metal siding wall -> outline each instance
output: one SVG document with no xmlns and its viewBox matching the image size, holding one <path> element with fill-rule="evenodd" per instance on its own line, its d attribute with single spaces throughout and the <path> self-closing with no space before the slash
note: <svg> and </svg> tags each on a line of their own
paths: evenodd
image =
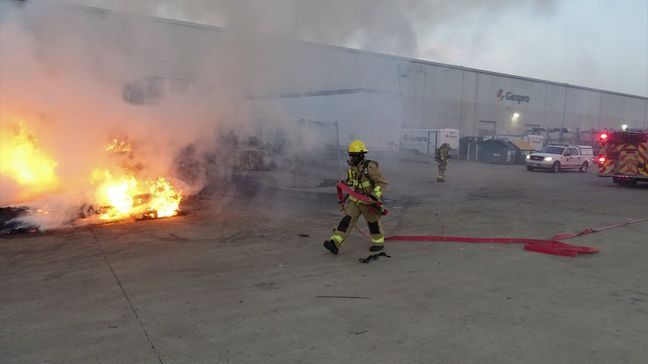
<svg viewBox="0 0 648 364">
<path fill-rule="evenodd" d="M 463 117 L 460 137 L 478 135 L 479 123 L 476 113 L 477 103 L 477 72 L 471 71 L 463 71 L 463 98 L 462 111 Z"/>
<path fill-rule="evenodd" d="M 631 127 L 643 127 L 645 124 L 645 106 L 646 100 L 605 93 L 603 95 L 601 116 L 602 122 L 602 127 L 615 128 L 620 128 L 620 125 L 627 124 Z"/>
<path fill-rule="evenodd" d="M 563 126 L 566 128 L 574 129 L 578 128 L 582 130 L 594 128 L 599 129 L 599 110 L 601 103 L 601 94 L 598 92 L 591 91 L 572 88 L 568 88 L 565 109 L 565 121 Z"/>
<path fill-rule="evenodd" d="M 459 129 L 461 122 L 462 76 L 462 71 L 460 70 L 442 67 L 437 67 L 427 66 L 425 82 L 425 102 L 423 106 L 423 127 L 432 129 L 449 128 Z"/>
<path fill-rule="evenodd" d="M 459 128 L 462 136 L 478 136 L 479 120 L 496 121 L 498 133 L 523 133 L 529 123 L 547 127 L 588 128 L 618 127 L 624 123 L 639 127 L 648 127 L 648 99 L 626 96 L 567 86 L 433 64 L 412 60 L 308 43 L 278 42 L 268 46 L 268 62 L 255 71 L 266 75 L 261 82 L 250 82 L 249 94 L 274 94 L 313 91 L 363 88 L 396 92 L 402 94 L 401 114 L 403 128 Z M 198 88 L 213 65 L 205 64 L 204 59 L 217 56 L 226 42 L 216 30 L 161 21 L 151 26 L 151 32 L 171 41 L 165 44 L 181 44 L 180 49 L 162 45 L 134 51 L 132 56 L 155 60 L 149 73 L 180 76 L 187 74 L 196 79 Z M 499 88 L 521 95 L 530 96 L 530 102 L 524 103 L 496 98 Z M 511 122 L 511 116 L 515 111 L 521 115 L 517 123 Z M 268 74 L 273 75 L 269 81 L 265 79 Z"/>
<path fill-rule="evenodd" d="M 497 122 L 497 133 L 523 133 L 529 125 L 538 125 L 550 128 L 559 127 L 587 129 L 592 128 L 615 128 L 624 123 L 639 127 L 648 127 L 648 100 L 567 86 L 474 71 L 346 49 L 310 44 L 277 42 L 281 54 L 290 61 L 272 63 L 272 56 L 267 67 L 275 73 L 277 82 L 267 84 L 271 89 L 253 90 L 259 92 L 278 93 L 341 89 L 363 88 L 399 92 L 402 96 L 402 122 L 404 128 L 455 128 L 460 130 L 462 136 L 474 136 L 478 134 L 480 120 Z M 216 41 L 218 32 L 166 23 L 159 30 L 174 40 L 186 39 L 187 48 L 195 47 L 195 52 L 185 48 L 180 54 L 165 54 L 161 57 L 160 67 L 171 69 L 176 63 L 188 64 L 185 55 L 207 53 L 218 54 L 218 47 L 223 42 Z M 497 91 L 501 89 L 530 97 L 530 102 L 524 103 L 497 98 Z M 517 124 L 510 121 L 514 111 L 521 115 Z M 209 44 L 209 51 L 204 51 L 205 44 Z"/>
<path fill-rule="evenodd" d="M 497 133 L 510 134 L 521 133 L 527 129 L 527 124 L 537 125 L 542 124 L 544 119 L 545 87 L 542 83 L 496 75 L 492 75 L 480 73 L 478 84 L 478 95 L 477 120 L 497 121 Z M 506 99 L 506 92 L 529 97 L 529 102 L 520 102 Z M 520 117 L 515 121 L 511 120 L 514 113 L 518 113 Z M 498 93 L 501 88 L 504 98 L 498 98 Z"/>
<path fill-rule="evenodd" d="M 276 77 L 268 86 L 273 88 L 260 93 L 269 93 L 274 94 L 343 89 L 364 88 L 400 92 L 399 83 L 398 62 L 393 59 L 357 52 L 353 52 L 341 49 L 316 46 L 311 44 L 298 44 L 282 51 L 280 56 L 271 57 L 269 61 L 274 60 L 271 71 Z"/>
<path fill-rule="evenodd" d="M 424 119 L 425 93 L 425 86 L 427 75 L 425 71 L 425 67 L 421 64 L 416 63 L 412 63 L 410 69 L 410 75 L 411 87 L 407 90 L 409 93 L 411 112 L 412 121 L 417 128 L 423 128 L 424 122 L 423 117 Z"/>
<path fill-rule="evenodd" d="M 565 100 L 566 87 L 557 85 L 546 84 L 545 86 L 546 98 L 544 115 L 543 119 L 544 121 L 542 125 L 549 127 L 563 127 L 566 108 Z"/>
<path fill-rule="evenodd" d="M 477 77 L 476 92 L 476 100 L 477 104 L 476 109 L 476 121 L 478 124 L 480 120 L 487 121 L 492 121 L 497 123 L 497 132 L 501 133 L 503 129 L 509 127 L 510 117 L 506 124 L 502 119 L 502 108 L 497 103 L 497 91 L 501 85 L 494 76 L 488 75 L 489 74 L 478 73 Z"/>
<path fill-rule="evenodd" d="M 450 68 L 441 66 L 412 63 L 408 74 L 409 82 L 405 93 L 406 107 L 410 122 L 406 127 L 425 128 L 455 128 L 460 130 L 462 136 L 474 136 L 478 134 L 480 120 L 497 122 L 497 134 L 521 134 L 534 125 L 549 128 L 561 127 L 584 130 L 606 128 L 617 128 L 624 123 L 641 127 L 648 123 L 645 108 L 648 100 L 596 91 L 535 81 Z M 528 103 L 496 98 L 499 88 L 520 95 L 530 96 Z M 517 122 L 512 122 L 511 117 L 516 112 L 521 115 Z"/>
</svg>

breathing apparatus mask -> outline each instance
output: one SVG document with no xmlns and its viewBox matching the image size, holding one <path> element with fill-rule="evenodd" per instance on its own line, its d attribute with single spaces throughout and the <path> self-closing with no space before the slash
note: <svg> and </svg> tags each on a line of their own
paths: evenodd
<svg viewBox="0 0 648 364">
<path fill-rule="evenodd" d="M 352 166 L 356 166 L 360 164 L 364 159 L 365 153 L 349 153 L 349 159 L 347 162 L 348 164 Z"/>
</svg>

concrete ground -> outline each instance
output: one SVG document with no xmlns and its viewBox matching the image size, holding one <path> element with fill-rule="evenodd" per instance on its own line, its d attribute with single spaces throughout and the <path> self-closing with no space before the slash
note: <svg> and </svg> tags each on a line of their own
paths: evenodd
<svg viewBox="0 0 648 364">
<path fill-rule="evenodd" d="M 0 243 L 0 363 L 555 363 L 640 363 L 648 357 L 648 222 L 573 239 L 569 242 L 601 248 L 600 254 L 569 258 L 525 252 L 520 245 L 392 242 L 386 247 L 391 257 L 361 265 L 357 259 L 368 255 L 366 239 L 354 232 L 337 257 L 330 254 L 320 246 L 339 219 L 333 187 L 300 187 L 264 188 L 253 196 L 221 201 L 218 195 L 190 204 L 188 215 L 165 220 L 121 223 L 28 236 L 4 237 Z M 484 237 L 546 237 L 648 216 L 648 184 L 634 188 L 620 187 L 593 174 L 528 172 L 521 166 L 496 166 L 465 162 L 451 162 L 446 184 L 433 183 L 433 166 L 428 158 L 401 156 L 380 161 L 391 187 L 386 195 L 392 212 L 384 221 L 387 234 L 436 234 Z M 329 174 L 322 168 L 316 178 L 337 178 L 334 167 Z"/>
</svg>

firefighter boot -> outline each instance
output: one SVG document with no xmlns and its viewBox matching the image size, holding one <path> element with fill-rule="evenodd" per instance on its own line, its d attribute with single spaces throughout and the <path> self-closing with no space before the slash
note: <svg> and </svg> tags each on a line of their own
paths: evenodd
<svg viewBox="0 0 648 364">
<path fill-rule="evenodd" d="M 436 180 L 438 181 L 436 182 L 445 182 L 445 176 L 441 175 L 437 176 Z"/>
<path fill-rule="evenodd" d="M 380 251 L 384 249 L 384 245 L 380 244 L 381 245 L 374 244 L 376 245 L 373 245 L 368 249 L 372 252 L 376 252 Z"/>
<path fill-rule="evenodd" d="M 330 239 L 328 240 L 326 240 L 323 244 L 324 247 L 332 253 L 332 254 L 337 255 L 339 250 L 334 241 Z"/>
</svg>

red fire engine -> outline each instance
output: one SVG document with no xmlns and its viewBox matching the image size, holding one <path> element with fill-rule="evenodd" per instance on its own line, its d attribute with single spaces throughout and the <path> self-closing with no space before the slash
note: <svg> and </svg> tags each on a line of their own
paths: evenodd
<svg viewBox="0 0 648 364">
<path fill-rule="evenodd" d="M 603 177 L 613 177 L 613 182 L 622 185 L 634 185 L 639 181 L 644 181 L 648 182 L 648 130 L 628 129 L 624 131 L 605 131 L 599 134 L 600 149 L 598 158 L 599 170 L 598 176 Z"/>
</svg>

